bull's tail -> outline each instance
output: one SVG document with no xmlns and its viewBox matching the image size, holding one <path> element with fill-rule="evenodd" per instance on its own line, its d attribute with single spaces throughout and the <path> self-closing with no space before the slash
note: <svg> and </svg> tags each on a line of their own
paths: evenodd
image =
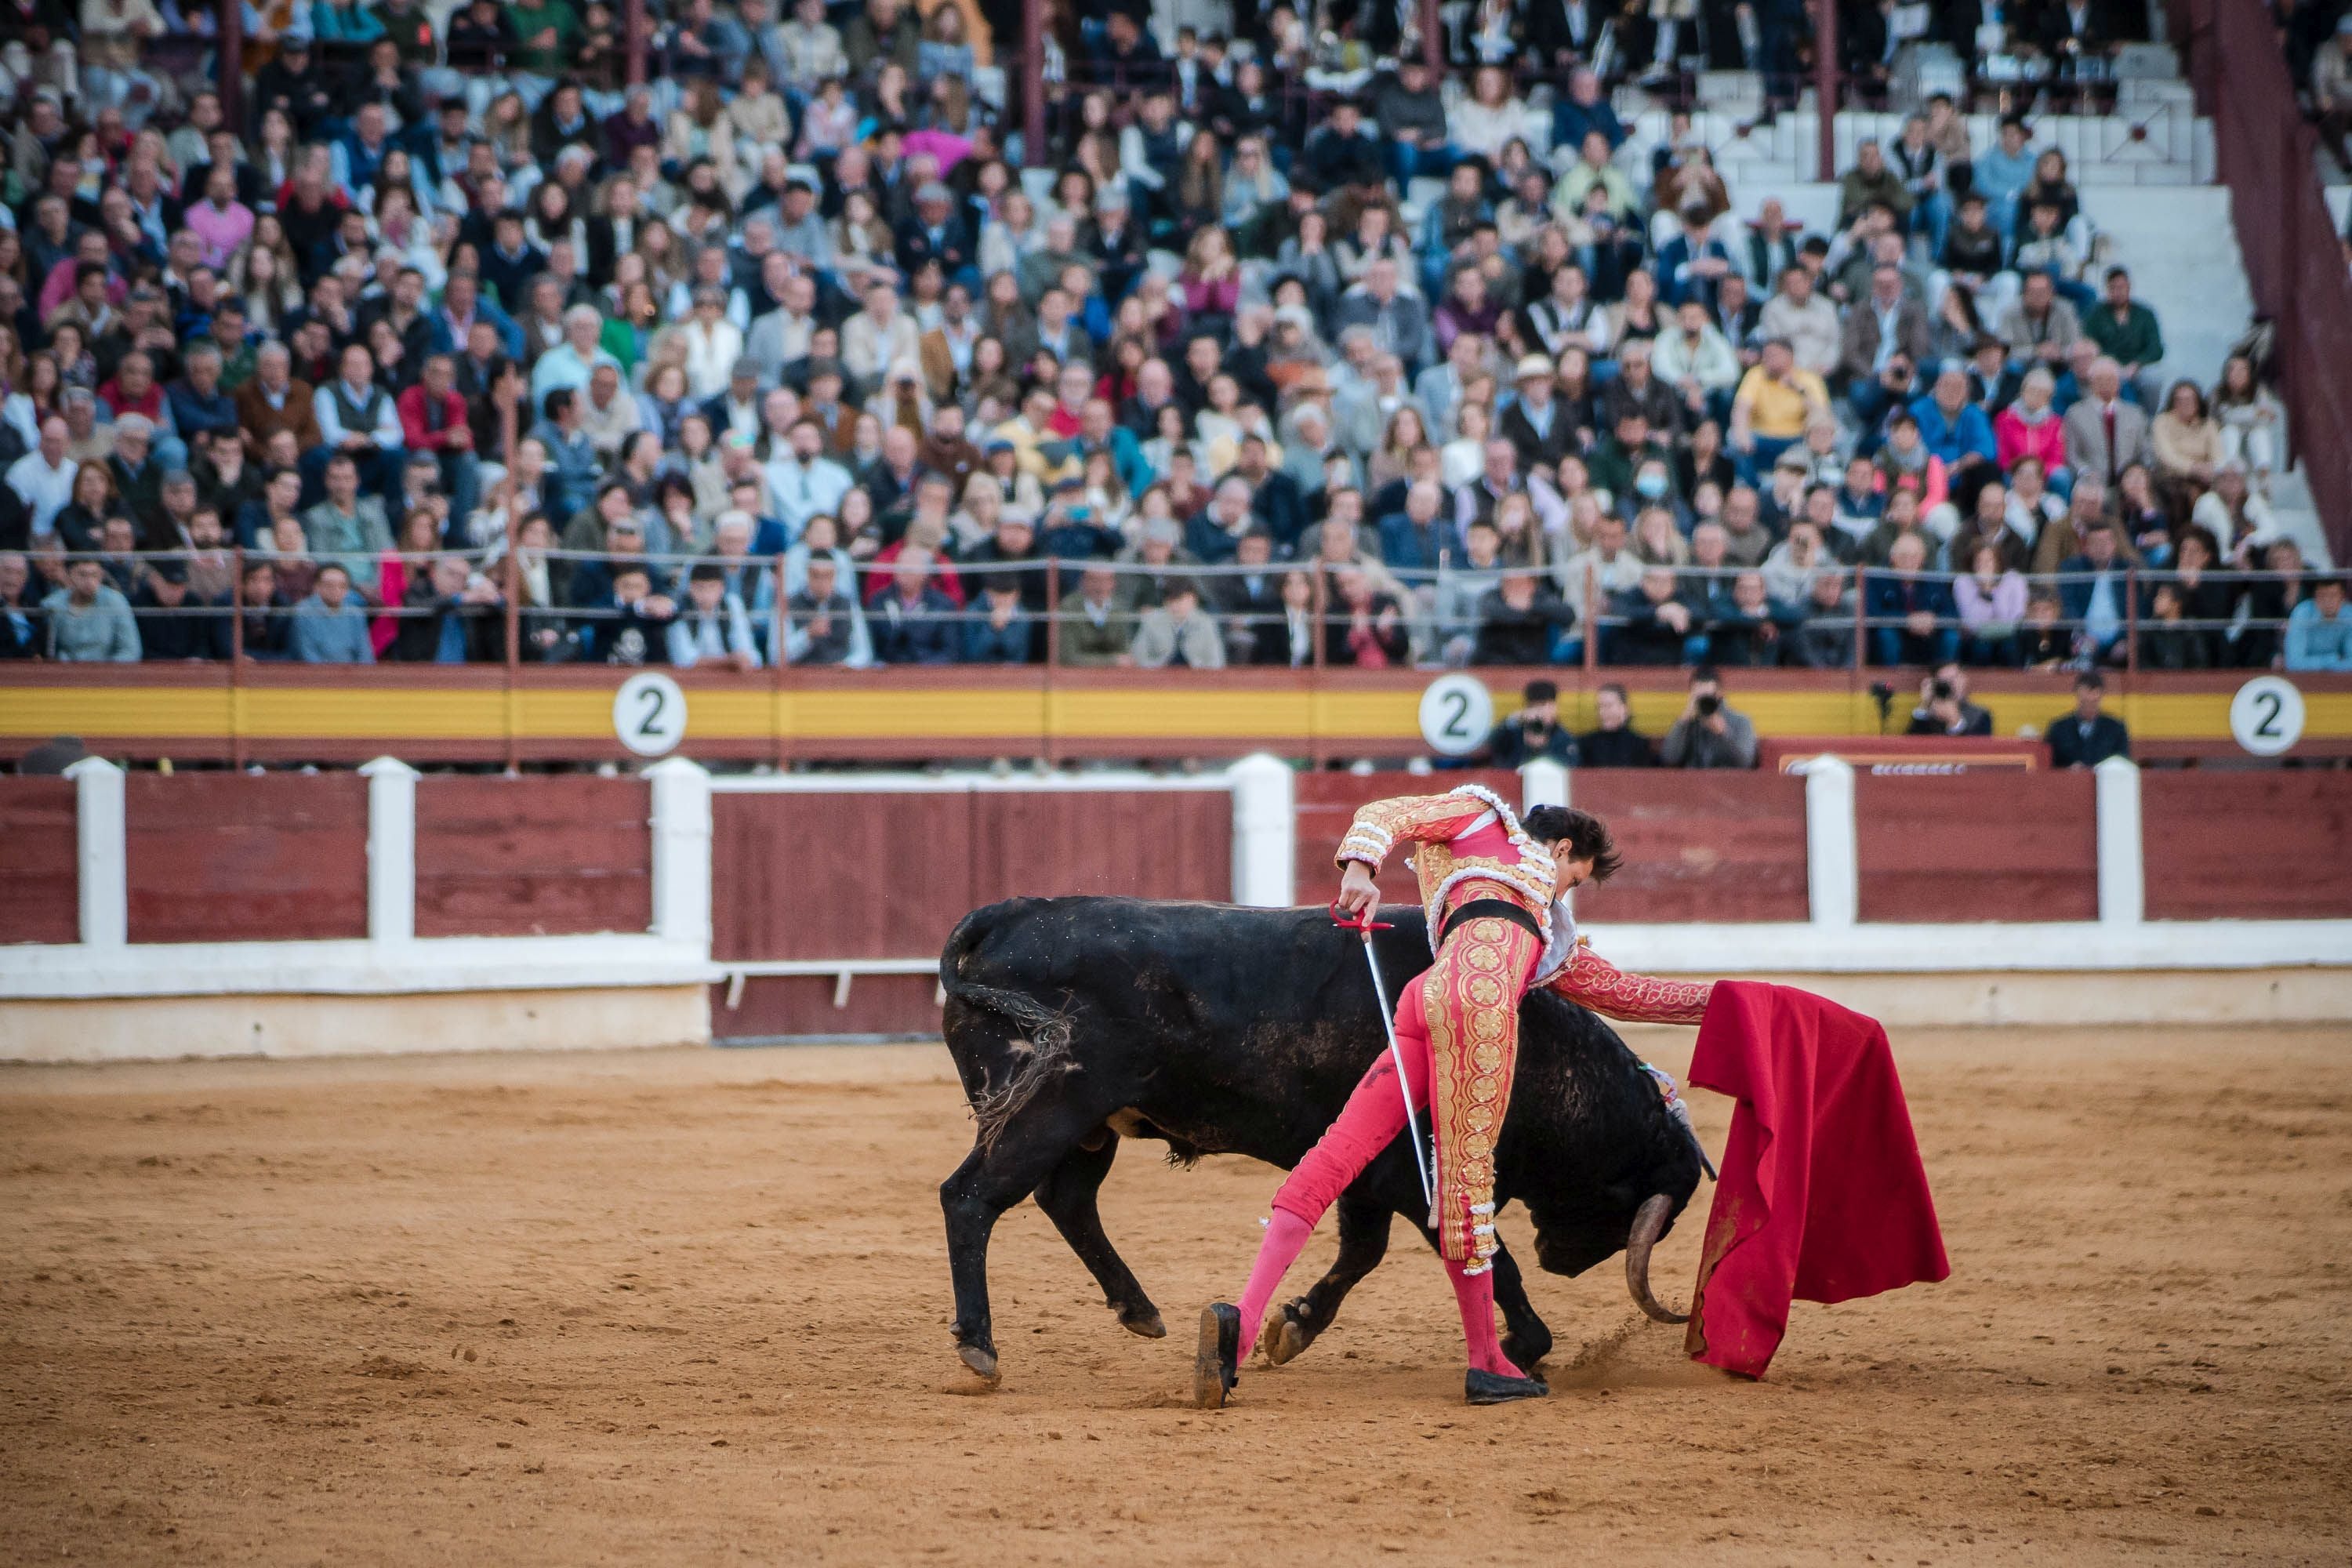
<svg viewBox="0 0 2352 1568">
<path fill-rule="evenodd" d="M 967 1079 L 967 1095 L 977 1127 L 976 1145 L 983 1153 L 992 1148 L 1008 1125 L 1055 1076 L 1072 1069 L 1073 1019 L 1068 1012 L 1049 1007 L 1029 994 L 968 979 L 960 972 L 988 932 L 990 909 L 972 911 L 960 922 L 941 952 L 940 986 L 950 1000 L 1001 1018 L 1008 1030 L 1001 1082 L 992 1062 L 974 1057 Z"/>
</svg>

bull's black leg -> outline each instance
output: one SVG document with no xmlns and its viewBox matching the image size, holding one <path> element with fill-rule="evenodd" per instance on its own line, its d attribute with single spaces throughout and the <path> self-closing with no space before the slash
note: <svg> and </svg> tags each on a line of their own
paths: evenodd
<svg viewBox="0 0 2352 1568">
<path fill-rule="evenodd" d="M 1100 1121 L 1101 1110 L 1080 1113 L 1064 1104 L 1033 1107 L 1004 1130 L 985 1152 L 976 1147 L 940 1187 L 957 1314 L 953 1333 L 962 1361 L 978 1374 L 993 1382 L 998 1373 L 985 1276 L 989 1237 L 1000 1215 L 1033 1193 Z"/>
<path fill-rule="evenodd" d="M 1514 1366 L 1530 1373 L 1553 1347 L 1553 1335 L 1533 1308 L 1514 1256 L 1499 1241 L 1492 1261 L 1496 1300 L 1504 1319 L 1506 1331 L 1501 1342 L 1504 1352 Z"/>
<path fill-rule="evenodd" d="M 1382 1260 L 1388 1245 L 1393 1211 L 1383 1205 L 1344 1193 L 1336 1205 L 1339 1249 L 1329 1270 L 1302 1296 L 1282 1305 L 1280 1325 L 1265 1336 L 1268 1360 L 1279 1366 L 1304 1352 L 1333 1321 L 1347 1294 Z"/>
<path fill-rule="evenodd" d="M 1526 1292 L 1524 1280 L 1514 1258 L 1498 1236 L 1492 1266 L 1495 1300 L 1503 1315 L 1506 1331 L 1500 1343 L 1510 1362 L 1523 1371 L 1530 1371 L 1547 1355 L 1554 1343 L 1551 1332 L 1535 1310 Z M 1436 1232 L 1424 1225 L 1417 1226 L 1433 1252 L 1440 1250 Z"/>
<path fill-rule="evenodd" d="M 1115 1136 L 1104 1138 L 1098 1148 L 1090 1149 L 1082 1144 L 1069 1152 L 1035 1190 L 1034 1199 L 1100 1286 L 1122 1326 L 1143 1337 L 1157 1339 L 1167 1333 L 1161 1317 L 1104 1232 L 1097 1206 L 1097 1193 L 1115 1159 L 1119 1140 Z"/>
</svg>

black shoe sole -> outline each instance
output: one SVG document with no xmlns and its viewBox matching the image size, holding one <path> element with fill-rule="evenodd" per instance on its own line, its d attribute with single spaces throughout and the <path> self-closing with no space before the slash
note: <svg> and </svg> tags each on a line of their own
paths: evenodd
<svg viewBox="0 0 2352 1568">
<path fill-rule="evenodd" d="M 1231 1390 L 1237 1382 L 1237 1357 L 1240 1322 L 1237 1309 L 1223 1303 L 1214 1303 L 1202 1309 L 1199 1321 L 1192 1394 L 1196 1409 L 1222 1409 Z"/>
</svg>

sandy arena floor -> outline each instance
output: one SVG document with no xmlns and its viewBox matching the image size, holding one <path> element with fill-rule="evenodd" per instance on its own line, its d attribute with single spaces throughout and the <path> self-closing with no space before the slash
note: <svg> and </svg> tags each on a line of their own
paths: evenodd
<svg viewBox="0 0 2352 1568">
<path fill-rule="evenodd" d="M 1636 1324 L 1617 1268 L 1533 1285 L 1559 1341 L 1549 1402 L 1485 1412 L 1462 1407 L 1452 1299 L 1425 1255 L 1400 1244 L 1318 1347 L 1286 1370 L 1246 1373 L 1236 1408 L 1211 1416 L 1181 1407 L 1190 1335 L 1143 1342 L 1118 1330 L 1080 1267 L 1032 1205 L 1006 1216 L 993 1255 L 1003 1390 L 982 1395 L 953 1356 L 937 1186 L 970 1140 L 942 1050 L 893 1047 L 0 1069 L 0 1556 L 11 1563 L 328 1563 L 836 1562 L 1299 1563 L 1407 1559 L 1523 1563 L 2331 1563 L 2352 1555 L 2352 1053 L 2344 1031 L 1912 1035 L 1897 1042 L 1957 1273 L 1948 1284 L 1832 1310 L 1801 1304 L 1770 1381 L 1740 1385 L 1680 1360 L 1675 1331 Z M 1108 1226 L 1174 1326 L 1240 1283 L 1271 1177 L 1233 1159 L 1180 1173 L 1131 1144 L 1103 1195 Z M 1661 1294 L 1686 1300 L 1700 1225 L 1685 1222 L 1660 1254 Z M 1705 1131 L 1720 1149 L 1725 1102 L 1697 1095 Z M 1688 1034 L 1636 1041 L 1679 1067 Z M 1294 1280 L 1330 1257 L 1328 1226 Z"/>
</svg>

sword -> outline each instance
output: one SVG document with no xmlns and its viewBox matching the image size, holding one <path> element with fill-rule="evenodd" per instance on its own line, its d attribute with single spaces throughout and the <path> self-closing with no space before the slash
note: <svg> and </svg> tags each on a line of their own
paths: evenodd
<svg viewBox="0 0 2352 1568">
<path fill-rule="evenodd" d="M 1370 973 L 1390 1054 L 1396 1071 L 1416 1168 L 1426 1202 L 1434 1213 L 1434 1194 L 1430 1172 L 1423 1153 L 1405 1073 L 1405 1065 L 1394 1027 L 1382 974 L 1372 943 L 1371 932 L 1391 928 L 1386 922 L 1376 922 L 1377 903 L 1368 906 L 1358 920 L 1350 920 L 1339 914 L 1336 899 L 1331 907 L 1336 924 L 1359 932 Z"/>
</svg>

